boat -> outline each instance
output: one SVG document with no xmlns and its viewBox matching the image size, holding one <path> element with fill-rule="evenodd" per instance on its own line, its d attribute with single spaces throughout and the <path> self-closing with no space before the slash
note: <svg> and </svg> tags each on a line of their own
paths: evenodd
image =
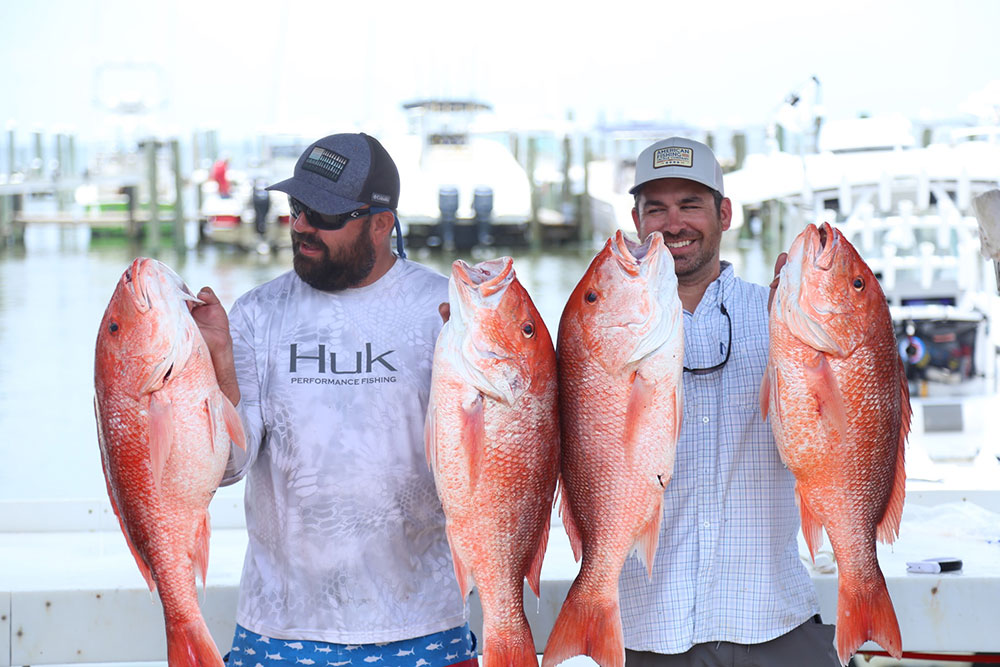
<svg viewBox="0 0 1000 667">
<path fill-rule="evenodd" d="M 199 169 L 193 177 L 200 190 L 200 203 L 199 218 L 203 237 L 214 243 L 233 246 L 246 251 L 254 250 L 263 254 L 290 247 L 291 243 L 289 234 L 290 214 L 287 196 L 280 192 L 263 190 L 269 185 L 288 177 L 301 154 L 312 141 L 300 135 L 275 133 L 259 136 L 259 156 L 252 159 L 247 169 L 226 169 L 225 174 L 229 187 L 229 193 L 221 194 L 218 181 L 213 178 L 210 169 Z M 268 204 L 263 219 L 259 221 L 255 205 L 262 197 Z"/>
<path fill-rule="evenodd" d="M 726 176 L 727 193 L 748 220 L 764 220 L 763 240 L 785 250 L 805 224 L 827 222 L 839 228 L 857 249 L 879 279 L 889 304 L 917 418 L 930 432 L 951 433 L 969 428 L 968 411 L 989 408 L 980 401 L 996 401 L 998 376 L 1000 300 L 992 263 L 981 256 L 978 224 L 971 206 L 972 198 L 1000 184 L 1000 127 L 991 125 L 927 128 L 919 143 L 911 121 L 899 114 L 823 122 L 814 141 L 815 150 L 792 152 L 778 150 L 747 156 L 743 167 Z M 987 437 L 965 439 L 961 451 L 946 440 L 927 453 L 934 459 L 974 459 Z"/>
<path fill-rule="evenodd" d="M 532 215 L 532 189 L 529 177 L 507 145 L 479 131 L 482 116 L 493 112 L 490 105 L 472 99 L 422 99 L 402 104 L 407 120 L 407 132 L 379 137 L 398 167 L 402 186 L 398 211 L 407 246 L 453 249 L 466 249 L 479 245 L 523 245 L 526 241 Z"/>
</svg>

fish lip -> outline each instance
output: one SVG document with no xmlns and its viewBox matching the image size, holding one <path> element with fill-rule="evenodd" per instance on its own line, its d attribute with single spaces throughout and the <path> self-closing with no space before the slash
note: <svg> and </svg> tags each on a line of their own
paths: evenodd
<svg viewBox="0 0 1000 667">
<path fill-rule="evenodd" d="M 823 222 L 821 226 L 810 225 L 809 238 L 810 247 L 813 257 L 813 264 L 820 270 L 828 271 L 833 267 L 837 252 L 840 246 L 840 234 L 827 222 Z"/>
<path fill-rule="evenodd" d="M 453 274 L 461 280 L 466 287 L 478 290 L 483 297 L 489 297 L 504 290 L 514 278 L 512 257 L 507 256 L 482 262 L 476 265 L 471 265 L 462 260 L 456 260 L 453 264 Z"/>
</svg>

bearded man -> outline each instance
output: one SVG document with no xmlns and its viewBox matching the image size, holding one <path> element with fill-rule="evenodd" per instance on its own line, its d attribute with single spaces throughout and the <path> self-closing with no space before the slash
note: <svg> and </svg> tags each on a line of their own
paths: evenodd
<svg viewBox="0 0 1000 667">
<path fill-rule="evenodd" d="M 245 504 L 249 542 L 242 576 L 231 657 L 251 664 L 336 664 L 398 661 L 435 667 L 476 665 L 475 639 L 468 627 L 468 612 L 457 585 L 444 529 L 445 520 L 424 453 L 423 426 L 429 393 L 434 346 L 446 309 L 448 279 L 431 269 L 405 259 L 398 219 L 399 175 L 391 156 L 376 139 L 363 133 L 329 135 L 310 145 L 298 160 L 292 177 L 267 188 L 288 194 L 292 214 L 293 270 L 241 296 L 228 314 L 207 286 L 198 295 L 206 303 L 191 310 L 210 347 L 220 386 L 241 412 L 248 450 L 233 453 L 223 485 L 246 477 Z M 398 255 L 392 251 L 391 236 L 396 229 Z"/>
</svg>

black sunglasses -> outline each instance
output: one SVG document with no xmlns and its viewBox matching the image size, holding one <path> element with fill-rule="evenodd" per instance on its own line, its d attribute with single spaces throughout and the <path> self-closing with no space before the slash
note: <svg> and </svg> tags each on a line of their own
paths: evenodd
<svg viewBox="0 0 1000 667">
<path fill-rule="evenodd" d="M 288 201 L 293 220 L 298 218 L 300 214 L 304 215 L 308 223 L 316 229 L 332 231 L 341 229 L 350 221 L 364 217 L 370 214 L 370 208 L 361 208 L 345 213 L 334 215 L 322 214 L 308 207 L 293 197 L 289 196 Z"/>
<path fill-rule="evenodd" d="M 721 312 L 726 318 L 728 322 L 729 336 L 729 340 L 727 346 L 725 359 L 720 364 L 705 368 L 691 369 L 684 366 L 683 371 L 691 373 L 694 375 L 705 375 L 711 373 L 724 367 L 730 358 L 732 339 L 732 321 L 724 304 L 720 303 L 719 307 Z"/>
</svg>

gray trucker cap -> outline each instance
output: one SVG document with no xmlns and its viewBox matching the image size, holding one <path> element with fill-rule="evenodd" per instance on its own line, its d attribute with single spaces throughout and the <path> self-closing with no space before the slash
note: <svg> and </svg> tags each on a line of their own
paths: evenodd
<svg viewBox="0 0 1000 667">
<path fill-rule="evenodd" d="M 635 171 L 635 183 L 628 193 L 635 195 L 644 184 L 650 181 L 666 178 L 681 178 L 701 183 L 725 196 L 723 185 L 723 175 L 721 167 L 712 150 L 704 143 L 681 137 L 672 137 L 657 142 L 643 150 L 637 159 Z"/>
</svg>

